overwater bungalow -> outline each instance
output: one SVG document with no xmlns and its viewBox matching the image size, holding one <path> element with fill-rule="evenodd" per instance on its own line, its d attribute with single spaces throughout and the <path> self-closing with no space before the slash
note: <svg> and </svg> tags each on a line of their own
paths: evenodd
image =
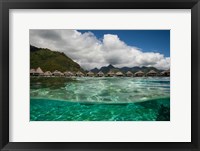
<svg viewBox="0 0 200 151">
<path fill-rule="evenodd" d="M 37 76 L 42 76 L 44 73 L 40 67 L 38 67 L 35 72 L 34 75 Z"/>
<path fill-rule="evenodd" d="M 74 76 L 75 75 L 71 72 L 69 71 L 65 71 L 67 72 L 64 72 L 64 75 L 68 77 Z"/>
<path fill-rule="evenodd" d="M 115 74 L 113 71 L 109 71 L 107 74 L 108 77 L 112 77 L 116 75 Z"/>
<path fill-rule="evenodd" d="M 161 76 L 170 76 L 170 69 L 167 70 L 160 73 Z"/>
<path fill-rule="evenodd" d="M 30 69 L 30 75 L 33 76 L 34 76 L 34 75 L 36 71 L 35 69 Z"/>
<path fill-rule="evenodd" d="M 79 77 L 81 77 L 85 75 L 80 71 L 78 71 L 78 73 L 77 71 L 75 75 Z"/>
<path fill-rule="evenodd" d="M 54 76 L 63 76 L 65 75 L 61 72 L 57 70 L 56 70 L 51 74 Z"/>
<path fill-rule="evenodd" d="M 128 77 L 132 77 L 133 75 L 133 73 L 129 71 L 126 73 L 127 78 Z"/>
<path fill-rule="evenodd" d="M 101 71 L 100 70 L 97 74 L 98 77 L 103 77 L 104 75 L 105 74 Z"/>
<path fill-rule="evenodd" d="M 50 71 L 46 71 L 44 74 L 44 76 L 48 77 L 52 76 L 52 73 Z"/>
<path fill-rule="evenodd" d="M 144 72 L 140 71 L 139 71 L 135 73 L 134 76 L 139 77 L 140 77 L 144 76 Z"/>
<path fill-rule="evenodd" d="M 145 75 L 148 76 L 157 76 L 158 73 L 156 71 L 152 70 L 150 71 Z"/>
<path fill-rule="evenodd" d="M 170 69 L 169 69 L 165 72 L 166 76 L 170 76 Z"/>
<path fill-rule="evenodd" d="M 89 77 L 93 77 L 94 75 L 94 73 L 90 71 L 85 75 Z"/>
<path fill-rule="evenodd" d="M 115 75 L 119 77 L 121 77 L 125 75 L 120 71 L 118 71 Z"/>
</svg>

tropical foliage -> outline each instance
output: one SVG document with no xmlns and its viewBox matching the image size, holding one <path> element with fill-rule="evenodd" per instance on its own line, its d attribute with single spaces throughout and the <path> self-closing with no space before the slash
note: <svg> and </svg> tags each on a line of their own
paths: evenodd
<svg viewBox="0 0 200 151">
<path fill-rule="evenodd" d="M 49 71 L 54 72 L 52 71 L 58 70 L 62 72 L 67 71 L 82 71 L 83 73 L 83 70 L 78 63 L 75 62 L 70 58 L 63 53 L 55 51 L 49 50 L 51 49 L 43 48 L 39 48 L 32 46 L 30 46 L 30 68 L 34 68 L 41 67 L 42 70 L 45 71 Z"/>
</svg>

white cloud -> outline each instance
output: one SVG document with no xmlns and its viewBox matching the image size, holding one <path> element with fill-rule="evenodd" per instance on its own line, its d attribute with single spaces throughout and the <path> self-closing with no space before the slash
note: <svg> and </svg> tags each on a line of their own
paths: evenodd
<svg viewBox="0 0 200 151">
<path fill-rule="evenodd" d="M 81 33 L 75 30 L 30 30 L 30 44 L 39 47 L 44 48 L 48 48 L 52 50 L 64 52 L 68 56 L 78 63 L 84 68 L 88 70 L 96 67 L 99 68 L 106 65 L 111 64 L 117 67 L 122 67 L 127 66 L 125 67 L 142 66 L 153 66 L 160 69 L 168 69 L 170 66 L 170 57 L 164 57 L 164 55 L 159 53 L 149 52 L 143 52 L 138 47 L 129 46 L 124 42 L 120 40 L 120 39 L 117 35 L 105 34 L 102 40 L 97 39 L 95 35 L 91 32 Z"/>
</svg>

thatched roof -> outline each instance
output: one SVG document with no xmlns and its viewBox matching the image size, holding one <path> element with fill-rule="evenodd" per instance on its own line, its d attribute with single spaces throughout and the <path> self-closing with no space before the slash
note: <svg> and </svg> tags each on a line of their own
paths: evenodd
<svg viewBox="0 0 200 151">
<path fill-rule="evenodd" d="M 164 71 L 163 71 L 159 74 L 164 75 L 168 75 L 169 77 L 170 73 L 170 70 L 169 69 Z"/>
<path fill-rule="evenodd" d="M 76 75 L 84 75 L 81 71 L 77 71 L 79 72 L 76 72 Z"/>
<path fill-rule="evenodd" d="M 86 74 L 89 75 L 94 75 L 94 73 L 90 71 Z"/>
<path fill-rule="evenodd" d="M 148 74 L 157 74 L 157 72 L 153 70 L 152 70 L 147 73 Z"/>
<path fill-rule="evenodd" d="M 60 71 L 56 70 L 52 73 L 54 74 L 55 73 L 60 73 Z"/>
<path fill-rule="evenodd" d="M 46 76 L 51 76 L 53 74 L 49 71 L 47 71 L 43 74 Z"/>
<path fill-rule="evenodd" d="M 140 70 L 141 71 L 136 72 L 135 75 L 138 74 L 144 74 L 144 72 Z"/>
<path fill-rule="evenodd" d="M 69 75 L 67 70 L 66 72 L 65 70 L 64 75 Z"/>
<path fill-rule="evenodd" d="M 110 71 L 106 74 L 110 75 L 114 75 L 115 73 L 112 71 Z"/>
<path fill-rule="evenodd" d="M 35 69 L 30 69 L 30 73 L 34 74 L 36 71 Z"/>
<path fill-rule="evenodd" d="M 35 72 L 35 73 L 42 74 L 44 73 L 40 67 L 38 67 Z"/>
<path fill-rule="evenodd" d="M 122 76 L 123 74 L 123 73 L 119 71 L 115 74 L 118 76 Z"/>
<path fill-rule="evenodd" d="M 57 70 L 56 70 L 51 74 L 56 75 L 65 75 L 63 73 Z"/>
<path fill-rule="evenodd" d="M 100 71 L 96 74 L 100 75 L 104 75 L 105 74 L 101 71 Z"/>
<path fill-rule="evenodd" d="M 133 75 L 133 73 L 129 71 L 125 74 L 129 75 Z"/>
<path fill-rule="evenodd" d="M 73 76 L 74 74 L 73 73 L 69 71 L 65 71 L 64 74 L 64 75 L 69 76 Z"/>
<path fill-rule="evenodd" d="M 170 72 L 170 69 L 169 69 L 167 70 L 166 71 L 166 72 Z"/>
</svg>

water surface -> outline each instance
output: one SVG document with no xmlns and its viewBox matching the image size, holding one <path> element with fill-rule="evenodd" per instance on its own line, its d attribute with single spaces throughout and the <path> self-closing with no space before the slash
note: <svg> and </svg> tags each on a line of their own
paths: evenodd
<svg viewBox="0 0 200 151">
<path fill-rule="evenodd" d="M 58 78 L 54 77 L 44 78 L 31 78 L 30 97 L 31 97 L 30 104 L 30 120 L 35 121 L 139 121 L 170 120 L 170 81 L 169 77 L 121 77 L 83 77 L 71 79 L 67 78 Z"/>
</svg>

